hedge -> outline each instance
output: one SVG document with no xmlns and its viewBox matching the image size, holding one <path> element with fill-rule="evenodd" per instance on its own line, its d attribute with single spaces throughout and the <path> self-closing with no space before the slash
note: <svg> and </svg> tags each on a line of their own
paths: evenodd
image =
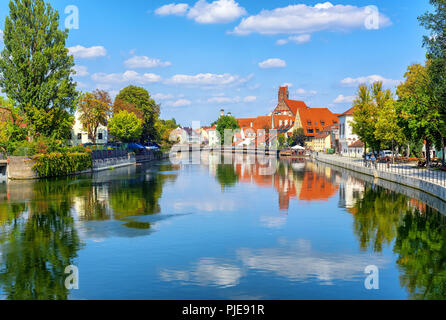
<svg viewBox="0 0 446 320">
<path fill-rule="evenodd" d="M 36 161 L 32 168 L 35 174 L 39 177 L 51 177 L 64 176 L 87 170 L 92 168 L 92 158 L 90 153 L 52 153 L 48 154 L 38 154 L 32 158 Z"/>
</svg>

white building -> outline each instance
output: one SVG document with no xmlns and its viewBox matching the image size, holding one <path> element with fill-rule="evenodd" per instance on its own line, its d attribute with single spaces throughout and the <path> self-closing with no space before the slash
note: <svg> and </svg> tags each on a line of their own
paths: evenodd
<svg viewBox="0 0 446 320">
<path fill-rule="evenodd" d="M 362 157 L 364 153 L 364 145 L 357 135 L 353 133 L 353 130 L 351 124 L 353 120 L 353 107 L 347 111 L 339 116 L 339 142 L 341 150 L 340 151 L 341 155 L 349 157 Z"/>
<path fill-rule="evenodd" d="M 76 110 L 75 117 L 75 122 L 72 129 L 71 133 L 70 144 L 73 145 L 77 145 L 89 143 L 92 143 L 91 139 L 89 139 L 87 131 L 83 129 L 83 126 L 79 119 L 81 114 Z M 108 140 L 108 129 L 104 126 L 101 125 L 98 127 L 96 139 L 96 144 L 107 144 Z"/>
</svg>

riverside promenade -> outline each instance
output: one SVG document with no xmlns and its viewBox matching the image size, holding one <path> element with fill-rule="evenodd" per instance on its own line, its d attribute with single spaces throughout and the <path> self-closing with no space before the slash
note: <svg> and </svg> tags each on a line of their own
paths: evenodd
<svg viewBox="0 0 446 320">
<path fill-rule="evenodd" d="M 398 163 L 394 164 L 380 163 L 373 164 L 369 162 L 366 164 L 363 159 L 356 159 L 334 155 L 330 155 L 319 153 L 313 153 L 312 158 L 320 162 L 329 164 L 347 169 L 374 177 L 376 179 L 381 179 L 394 182 L 403 185 L 423 191 L 440 199 L 446 202 L 446 172 L 435 169 L 418 168 L 416 163 Z"/>
</svg>

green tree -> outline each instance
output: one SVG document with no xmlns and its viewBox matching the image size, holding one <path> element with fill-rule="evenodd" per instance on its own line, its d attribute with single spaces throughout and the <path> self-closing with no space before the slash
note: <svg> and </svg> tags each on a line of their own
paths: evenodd
<svg viewBox="0 0 446 320">
<path fill-rule="evenodd" d="M 430 36 L 424 36 L 423 44 L 427 49 L 430 62 L 428 66 L 428 72 L 432 86 L 432 91 L 438 103 L 439 111 L 442 121 L 439 125 L 439 130 L 436 141 L 436 147 L 441 146 L 442 151 L 443 165 L 445 164 L 445 147 L 446 125 L 446 0 L 429 0 L 430 4 L 434 7 L 435 10 L 432 14 L 428 12 L 419 17 L 420 24 L 430 31 Z"/>
<path fill-rule="evenodd" d="M 220 135 L 221 139 L 221 145 L 226 144 L 232 145 L 232 141 L 228 142 L 225 142 L 225 133 L 224 135 L 225 130 L 233 130 L 240 129 L 240 127 L 236 119 L 232 116 L 225 115 L 220 117 L 217 121 L 216 126 L 216 130 Z"/>
<path fill-rule="evenodd" d="M 160 142 L 160 136 L 156 129 L 156 123 L 159 117 L 160 111 L 160 107 L 150 95 L 148 91 L 142 87 L 132 86 L 128 86 L 120 91 L 115 100 L 115 105 L 120 104 L 130 111 L 132 107 L 139 111 L 138 112 L 143 120 L 143 128 L 140 140 L 141 143 L 146 143 L 149 141 Z"/>
<path fill-rule="evenodd" d="M 112 117 L 109 123 L 109 127 L 108 127 L 110 134 L 117 138 L 119 140 L 126 143 L 131 142 L 137 141 L 141 135 L 143 128 L 142 121 L 134 114 L 126 111 L 122 111 Z"/>
<path fill-rule="evenodd" d="M 107 126 L 108 119 L 111 109 L 111 105 L 112 101 L 109 95 L 106 91 L 97 90 L 92 93 L 86 93 L 81 97 L 78 110 L 80 114 L 79 119 L 83 126 L 84 130 L 86 130 L 88 134 L 89 139 L 95 144 L 97 139 L 97 132 L 100 125 Z"/>
<path fill-rule="evenodd" d="M 383 143 L 383 147 L 390 145 L 392 146 L 393 157 L 392 157 L 394 162 L 395 149 L 395 145 L 402 145 L 406 140 L 404 133 L 402 129 L 398 123 L 398 115 L 396 106 L 396 102 L 392 99 L 388 99 L 378 111 L 378 119 L 375 125 L 375 138 Z"/>
<path fill-rule="evenodd" d="M 170 138 L 170 135 L 171 131 L 179 127 L 179 125 L 177 124 L 175 119 L 167 120 L 163 120 L 159 119 L 156 123 L 156 129 L 159 134 L 161 144 L 168 146 L 173 144 L 172 143 L 169 138 Z"/>
<path fill-rule="evenodd" d="M 237 183 L 239 179 L 239 178 L 235 170 L 234 165 L 230 164 L 219 164 L 216 169 L 216 179 L 220 184 L 223 192 L 226 188 L 230 187 L 234 187 Z"/>
<path fill-rule="evenodd" d="M 399 98 L 398 107 L 398 111 L 401 125 L 405 128 L 405 132 L 410 132 L 412 140 L 416 141 L 421 139 L 426 141 L 426 150 L 427 155 L 426 159 L 429 166 L 430 161 L 430 152 L 433 142 L 437 139 L 442 126 L 443 121 L 438 106 L 438 101 L 433 93 L 431 80 L 427 71 L 429 68 L 418 64 L 415 64 L 408 67 L 408 70 L 405 75 L 405 82 L 401 83 L 397 88 L 397 94 Z"/>
<path fill-rule="evenodd" d="M 373 150 L 377 150 L 381 147 L 375 136 L 375 126 L 377 119 L 377 104 L 374 103 L 374 97 L 382 98 L 378 87 L 372 87 L 373 93 L 365 84 L 361 84 L 358 89 L 357 95 L 353 103 L 353 120 L 351 123 L 353 133 L 359 136 L 359 137 L 364 143 L 365 150 L 370 146 Z"/>
<path fill-rule="evenodd" d="M 297 128 L 292 134 L 292 136 L 288 138 L 288 145 L 291 147 L 293 147 L 297 145 L 304 147 L 307 138 L 306 137 L 305 132 L 303 128 Z"/>
<path fill-rule="evenodd" d="M 74 119 L 70 114 L 74 111 L 78 96 L 76 85 L 71 76 L 74 66 L 73 57 L 69 55 L 65 42 L 68 36 L 68 30 L 63 31 L 59 29 L 59 15 L 57 11 L 53 10 L 50 4 L 45 4 L 43 0 L 11 0 L 9 4 L 10 14 L 6 17 L 3 37 L 4 47 L 0 57 L 0 86 L 10 99 L 12 99 L 23 112 L 29 127 L 33 134 L 68 139 Z"/>
</svg>

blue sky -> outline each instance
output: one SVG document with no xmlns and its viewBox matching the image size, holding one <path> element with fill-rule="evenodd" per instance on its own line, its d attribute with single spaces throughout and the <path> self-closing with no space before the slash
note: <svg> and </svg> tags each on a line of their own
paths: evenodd
<svg viewBox="0 0 446 320">
<path fill-rule="evenodd" d="M 360 82 L 382 79 L 387 87 L 392 88 L 402 79 L 408 64 L 424 62 L 425 52 L 421 45 L 422 37 L 427 32 L 418 24 L 417 17 L 431 8 L 427 0 L 363 1 L 343 0 L 339 1 L 219 0 L 178 1 L 140 0 L 121 1 L 83 0 L 52 0 L 50 4 L 60 12 L 62 26 L 70 15 L 65 13 L 66 6 L 73 5 L 79 9 L 79 28 L 70 30 L 67 46 L 75 57 L 78 73 L 75 79 L 80 90 L 89 91 L 98 88 L 108 90 L 113 97 L 122 88 L 130 84 L 144 86 L 162 106 L 162 118 L 176 118 L 183 126 L 190 126 L 192 121 L 200 120 L 204 126 L 216 119 L 222 107 L 237 117 L 253 117 L 267 114 L 275 108 L 279 85 L 290 84 L 290 99 L 304 100 L 310 107 L 328 107 L 334 112 L 343 112 L 351 106 L 351 98 Z M 4 26 L 4 20 L 8 12 L 8 0 L 0 2 L 0 31 Z M 370 5 L 375 5 L 379 13 L 371 9 L 366 9 Z"/>
</svg>

